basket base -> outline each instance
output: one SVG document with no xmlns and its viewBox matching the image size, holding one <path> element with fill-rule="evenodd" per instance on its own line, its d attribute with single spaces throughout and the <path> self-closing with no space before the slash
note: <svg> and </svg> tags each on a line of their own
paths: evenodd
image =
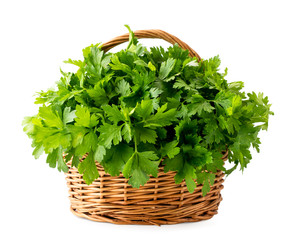
<svg viewBox="0 0 289 240">
<path fill-rule="evenodd" d="M 220 197 L 212 202 L 211 200 L 200 202 L 202 203 L 191 205 L 184 205 L 180 207 L 176 207 L 174 211 L 170 210 L 171 214 L 168 212 L 162 216 L 158 213 L 159 212 L 156 206 L 154 206 L 156 211 L 156 216 L 143 214 L 133 214 L 129 213 L 125 214 L 116 214 L 114 209 L 106 209 L 108 213 L 104 214 L 105 210 L 102 207 L 100 213 L 96 212 L 79 212 L 76 208 L 70 207 L 71 212 L 75 215 L 79 217 L 85 218 L 93 221 L 100 222 L 106 222 L 115 224 L 126 225 L 156 225 L 156 226 L 177 224 L 181 223 L 192 222 L 196 222 L 210 219 L 218 213 L 217 210 L 220 203 L 222 199 L 221 194 Z M 163 206 L 160 206 L 160 210 L 162 211 Z M 177 211 L 181 214 L 173 213 Z M 113 214 L 109 214 L 109 213 L 113 211 Z"/>
</svg>

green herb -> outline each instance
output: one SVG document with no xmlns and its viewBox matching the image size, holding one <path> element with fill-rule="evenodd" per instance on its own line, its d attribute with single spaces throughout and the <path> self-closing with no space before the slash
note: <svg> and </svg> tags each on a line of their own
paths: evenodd
<svg viewBox="0 0 289 240">
<path fill-rule="evenodd" d="M 57 167 L 59 171 L 69 171 L 65 162 L 72 160 L 72 165 L 78 168 L 87 184 L 91 184 L 99 176 L 95 161 L 100 163 L 109 174 L 116 176 L 122 172 L 132 186 L 137 187 L 146 183 L 151 175 L 156 177 L 161 163 L 166 171 L 176 171 L 175 180 L 177 184 L 185 180 L 189 191 L 193 193 L 197 183 L 203 184 L 203 196 L 209 191 L 218 170 L 222 170 L 229 174 L 238 167 L 243 171 L 252 158 L 250 151 L 252 146 L 259 152 L 260 141 L 258 134 L 260 130 L 267 130 L 269 115 L 272 115 L 268 98 L 261 94 L 242 92 L 243 82 L 229 82 L 225 79 L 226 73 L 219 73 L 220 60 L 218 56 L 198 62 L 196 58 L 189 57 L 188 52 L 175 45 L 166 50 L 161 47 L 154 47 L 148 50 L 140 44 L 129 28 L 130 39 L 127 49 L 114 53 L 103 53 L 100 43 L 83 49 L 84 60 L 68 60 L 64 62 L 76 65 L 79 69 L 74 73 L 61 71 L 62 76 L 55 90 L 42 91 L 38 93 L 35 103 L 40 105 L 37 115 L 24 119 L 24 130 L 32 140 L 33 154 L 37 159 L 43 153 L 47 154 L 47 162 L 50 167 Z M 222 152 L 229 150 L 229 162 L 236 164 L 233 168 L 227 170 L 223 167 Z M 82 161 L 79 160 L 88 153 L 87 157 Z"/>
</svg>

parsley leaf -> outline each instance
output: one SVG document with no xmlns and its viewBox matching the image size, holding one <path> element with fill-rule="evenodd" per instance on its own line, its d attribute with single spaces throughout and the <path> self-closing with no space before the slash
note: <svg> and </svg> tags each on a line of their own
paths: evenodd
<svg viewBox="0 0 289 240">
<path fill-rule="evenodd" d="M 120 94 L 122 96 L 128 96 L 126 95 L 130 94 L 131 90 L 130 92 L 130 86 L 128 82 L 127 82 L 123 79 L 117 83 L 116 90 L 115 88 L 116 93 Z"/>
<path fill-rule="evenodd" d="M 101 162 L 106 172 L 113 176 L 118 176 L 121 171 L 122 171 L 125 164 L 133 154 L 133 148 L 132 148 L 125 144 L 121 143 L 119 145 L 113 146 L 109 149 L 107 150 L 106 154 Z"/>
<path fill-rule="evenodd" d="M 127 178 L 129 178 L 129 184 L 131 184 L 133 188 L 134 187 L 139 188 L 141 184 L 142 185 L 143 185 L 148 181 L 150 173 L 153 177 L 157 177 L 158 171 L 158 167 L 159 161 L 154 161 L 160 158 L 152 151 L 146 151 L 144 152 L 135 152 L 130 158 L 124 167 L 123 171 L 123 175 Z"/>
<path fill-rule="evenodd" d="M 63 128 L 64 125 L 59 112 L 52 108 L 53 107 L 48 107 L 44 106 L 39 108 L 39 115 L 43 120 L 46 126 L 47 125 L 49 127 Z"/>
<path fill-rule="evenodd" d="M 171 124 L 171 122 L 175 120 L 176 114 L 176 109 L 171 109 L 167 111 L 166 112 L 167 107 L 167 103 L 158 108 L 158 109 L 156 114 L 151 116 L 145 120 L 145 127 L 163 127 Z"/>
<path fill-rule="evenodd" d="M 118 143 L 122 140 L 121 129 L 122 126 L 112 125 L 105 123 L 100 127 L 98 128 L 98 132 L 100 132 L 99 141 L 100 145 L 102 145 L 107 148 L 111 148 L 112 143 L 112 141 L 114 145 L 120 144 Z"/>
<path fill-rule="evenodd" d="M 157 138 L 157 136 L 156 131 L 142 126 L 140 125 L 136 125 L 135 129 L 134 127 L 135 133 L 135 137 L 139 143 L 140 142 L 147 143 L 145 142 L 151 143 L 155 143 Z"/>
<path fill-rule="evenodd" d="M 48 163 L 50 167 L 55 168 L 56 166 L 56 164 L 59 171 L 67 172 L 68 170 L 68 168 L 65 163 L 62 155 L 63 151 L 62 147 L 58 147 L 58 148 L 53 150 L 52 152 L 48 154 L 46 163 L 47 162 Z"/>
<path fill-rule="evenodd" d="M 77 105 L 75 115 L 78 117 L 76 118 L 75 119 L 76 123 L 75 124 L 76 126 L 80 126 L 84 127 L 91 128 L 97 125 L 98 121 L 97 122 L 98 118 L 97 116 L 93 114 L 91 115 L 90 111 L 89 111 L 88 107 Z"/>
<path fill-rule="evenodd" d="M 110 105 L 104 105 L 106 106 L 102 106 L 102 108 L 106 113 L 108 116 L 109 120 L 115 123 L 116 124 L 121 121 L 126 121 L 126 119 L 123 113 L 120 111 L 116 105 L 108 106 Z"/>
<path fill-rule="evenodd" d="M 164 162 L 165 166 L 164 171 L 167 172 L 170 170 L 173 171 L 177 171 L 177 174 L 175 175 L 175 179 L 176 185 L 180 183 L 185 179 L 189 192 L 193 192 L 196 187 L 196 183 L 194 181 L 195 177 L 196 179 L 195 168 L 186 161 L 181 154 L 178 154 L 178 155 L 171 159 L 165 159 Z"/>
<path fill-rule="evenodd" d="M 159 78 L 160 80 L 164 80 L 169 74 L 172 70 L 173 69 L 176 62 L 176 60 L 172 58 L 169 58 L 168 60 L 162 63 L 160 69 L 159 74 Z"/>
<path fill-rule="evenodd" d="M 88 156 L 79 164 L 78 169 L 81 174 L 83 174 L 83 178 L 84 180 L 87 184 L 91 184 L 97 177 L 98 179 L 99 174 L 96 166 L 95 161 L 93 157 L 94 153 L 92 152 L 90 152 Z"/>
<path fill-rule="evenodd" d="M 208 112 L 208 113 L 212 112 L 213 109 L 214 111 L 214 107 L 210 105 L 210 103 L 204 99 L 201 95 L 197 94 L 194 95 L 189 98 L 190 105 L 189 103 L 188 105 L 189 113 L 187 114 L 191 115 L 195 115 L 196 113 L 199 115 L 200 115 L 204 112 Z"/>
<path fill-rule="evenodd" d="M 163 148 L 162 146 L 161 151 L 162 157 L 169 156 L 167 157 L 172 158 L 178 154 L 179 154 L 180 150 L 180 149 L 181 148 L 177 147 L 178 143 L 175 139 L 174 141 L 167 143 Z"/>
</svg>

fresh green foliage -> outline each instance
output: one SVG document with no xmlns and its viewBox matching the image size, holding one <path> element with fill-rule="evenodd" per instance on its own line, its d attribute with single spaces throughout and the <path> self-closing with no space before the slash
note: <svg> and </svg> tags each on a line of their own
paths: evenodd
<svg viewBox="0 0 289 240">
<path fill-rule="evenodd" d="M 84 60 L 69 60 L 64 62 L 77 66 L 78 70 L 74 73 L 61 71 L 62 75 L 55 90 L 51 89 L 39 92 L 35 102 L 40 105 L 37 115 L 25 118 L 23 122 L 24 130 L 32 140 L 33 154 L 37 159 L 43 153 L 47 154 L 47 162 L 50 167 L 57 167 L 59 171 L 67 172 L 66 162 L 72 160 L 72 165 L 78 168 L 87 184 L 92 183 L 99 176 L 95 161 L 103 166 L 106 172 L 114 176 L 123 174 L 134 188 L 145 184 L 151 175 L 156 177 L 161 163 L 166 171 L 176 171 L 175 179 L 176 183 L 186 182 L 189 191 L 193 192 L 197 184 L 203 184 L 203 196 L 207 193 L 214 182 L 216 171 L 222 170 L 229 174 L 239 166 L 241 170 L 245 169 L 252 158 L 250 151 L 252 146 L 259 152 L 260 141 L 258 134 L 260 130 L 268 130 L 268 117 L 272 114 L 268 98 L 261 94 L 242 92 L 243 82 L 228 82 L 225 78 L 227 70 L 223 73 L 219 73 L 220 60 L 218 56 L 198 62 L 196 58 L 189 57 L 188 52 L 175 45 L 166 50 L 161 47 L 154 47 L 148 50 L 137 41 L 129 27 L 130 35 L 128 47 L 116 53 L 105 53 L 99 43 L 83 49 Z M 229 150 L 229 162 L 235 164 L 233 168 L 226 170 L 223 165 L 222 152 Z M 89 154 L 84 160 L 80 160 L 84 154 Z"/>
</svg>

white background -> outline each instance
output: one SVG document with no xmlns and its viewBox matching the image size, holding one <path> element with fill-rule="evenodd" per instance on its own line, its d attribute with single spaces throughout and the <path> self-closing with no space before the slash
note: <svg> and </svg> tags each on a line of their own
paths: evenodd
<svg viewBox="0 0 289 240">
<path fill-rule="evenodd" d="M 184 239 L 289 239 L 288 181 L 289 157 L 288 125 L 289 49 L 288 25 L 289 21 L 287 1 L 276 0 L 272 1 L 199 1 L 156 1 L 128 1 L 122 0 L 108 1 L 15 1 L 11 0 L 0 2 L 0 69 L 0 132 L 1 136 L 0 211 L 0 239 L 110 239 Z M 37 108 L 34 104 L 33 94 L 37 91 L 45 90 L 60 78 L 59 66 L 68 71 L 68 67 L 61 61 L 69 58 L 81 59 L 82 49 L 92 43 L 105 42 L 116 36 L 128 32 L 123 24 L 129 24 L 133 30 L 158 28 L 168 32 L 180 38 L 197 51 L 203 59 L 219 54 L 222 60 L 222 69 L 229 67 L 228 81 L 245 81 L 246 91 L 264 92 L 269 97 L 275 116 L 270 118 L 269 131 L 261 134 L 261 153 L 253 155 L 253 159 L 244 173 L 236 172 L 226 179 L 222 193 L 223 197 L 219 210 L 219 214 L 210 220 L 201 222 L 158 227 L 154 226 L 122 226 L 105 223 L 92 222 L 75 216 L 70 213 L 68 195 L 64 174 L 47 166 L 44 157 L 38 160 L 34 160 L 30 141 L 22 130 L 21 122 L 24 116 L 35 115 Z M 143 44 L 150 46 L 154 44 L 168 46 L 164 41 L 143 40 Z"/>
</svg>

